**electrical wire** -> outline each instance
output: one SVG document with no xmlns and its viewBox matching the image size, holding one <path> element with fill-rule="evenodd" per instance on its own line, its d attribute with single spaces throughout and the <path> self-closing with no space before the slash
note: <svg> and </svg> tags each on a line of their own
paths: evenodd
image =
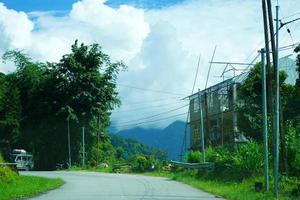
<svg viewBox="0 0 300 200">
<path fill-rule="evenodd" d="M 139 105 L 143 105 L 143 104 L 147 105 L 152 103 L 155 102 L 174 101 L 182 101 L 182 98 L 177 98 L 171 97 L 169 98 L 153 99 L 154 100 L 145 101 L 145 98 L 139 101 L 136 101 L 124 104 L 126 106 Z"/>
<path fill-rule="evenodd" d="M 186 104 L 186 105 L 179 107 L 163 112 L 153 115 L 141 118 L 128 121 L 126 121 L 119 124 L 121 125 L 125 125 L 129 123 L 141 121 L 143 120 L 155 118 L 155 117 L 170 113 L 181 109 L 186 107 L 190 104 Z"/>
<path fill-rule="evenodd" d="M 182 113 L 178 114 L 163 118 L 155 119 L 157 120 L 148 121 L 137 123 L 130 124 L 126 125 L 116 126 L 110 126 L 113 128 L 127 127 L 136 126 L 149 123 L 154 122 L 162 121 L 168 119 L 172 119 L 172 118 L 180 116 L 185 115 L 188 113 L 186 112 L 184 113 Z"/>
<path fill-rule="evenodd" d="M 116 113 L 120 113 L 129 112 L 142 110 L 146 110 L 156 108 L 160 108 L 169 107 L 171 105 L 175 105 L 185 103 L 187 103 L 182 101 L 180 102 L 169 103 L 165 104 L 155 105 L 152 106 L 150 105 L 143 107 L 136 108 L 132 109 L 128 109 L 117 111 L 114 112 Z"/>
<path fill-rule="evenodd" d="M 144 88 L 138 87 L 128 85 L 120 84 L 116 84 L 119 86 L 125 87 L 138 90 L 141 90 L 145 92 L 151 92 L 164 94 L 168 95 L 183 96 L 188 96 L 185 94 L 175 93 L 167 91 L 157 90 Z"/>
</svg>

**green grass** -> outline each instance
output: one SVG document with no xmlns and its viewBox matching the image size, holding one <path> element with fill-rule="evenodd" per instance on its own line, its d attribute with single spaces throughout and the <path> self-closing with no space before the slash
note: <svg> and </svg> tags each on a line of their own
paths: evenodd
<svg viewBox="0 0 300 200">
<path fill-rule="evenodd" d="M 28 176 L 19 176 L 13 181 L 7 183 L 1 182 L 0 183 L 0 200 L 5 200 L 18 199 L 35 195 L 49 190 L 54 189 L 60 186 L 64 183 L 62 179 L 52 179 L 40 177 Z"/>
<path fill-rule="evenodd" d="M 166 177 L 192 186 L 220 197 L 226 198 L 228 200 L 259 200 L 257 199 L 271 200 L 275 199 L 272 193 L 272 185 L 270 192 L 255 192 L 254 187 L 254 183 L 257 181 L 263 181 L 263 177 L 250 178 L 245 180 L 241 182 L 227 182 L 220 180 L 210 180 L 206 178 L 202 178 L 198 176 L 191 172 L 178 172 L 174 173 L 168 172 L 151 172 L 149 173 L 145 173 L 145 175 L 158 176 Z M 296 182 L 290 182 L 284 181 L 286 182 L 280 184 L 280 188 L 281 190 L 280 195 L 278 199 L 282 200 L 299 199 L 295 197 L 291 196 L 291 192 L 292 188 L 296 185 Z"/>
</svg>

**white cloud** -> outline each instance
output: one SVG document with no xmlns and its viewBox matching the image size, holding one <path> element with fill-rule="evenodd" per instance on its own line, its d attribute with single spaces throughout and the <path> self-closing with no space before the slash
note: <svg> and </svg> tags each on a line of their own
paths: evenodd
<svg viewBox="0 0 300 200">
<path fill-rule="evenodd" d="M 65 15 L 61 16 L 55 15 L 55 12 L 33 12 L 28 14 L 7 9 L 2 3 L 0 9 L 0 23 L 5 31 L 0 31 L 9 38 L 9 46 L 0 45 L 2 50 L 14 48 L 24 49 L 26 53 L 41 61 L 58 61 L 62 55 L 69 52 L 71 44 L 77 39 L 88 43 L 92 43 L 96 42 L 101 44 L 106 52 L 107 52 L 115 59 L 120 59 L 126 61 L 130 60 L 140 49 L 142 43 L 149 31 L 148 25 L 144 20 L 144 11 L 139 9 L 124 5 L 117 9 L 110 8 L 101 0 L 85 0 L 74 3 L 71 11 Z"/>
<path fill-rule="evenodd" d="M 105 0 L 83 0 L 73 4 L 72 9 L 64 14 L 57 15 L 56 12 L 37 12 L 27 13 L 10 10 L 0 3 L 0 53 L 12 48 L 22 49 L 34 58 L 41 61 L 58 61 L 62 55 L 69 52 L 70 46 L 76 39 L 88 43 L 96 42 L 103 46 L 104 50 L 116 60 L 124 60 L 129 67 L 128 72 L 122 73 L 119 80 L 120 84 L 131 85 L 137 87 L 170 92 L 189 94 L 192 86 L 198 57 L 201 53 L 202 60 L 196 89 L 204 87 L 210 59 L 215 45 L 217 45 L 215 60 L 224 61 L 250 62 L 263 44 L 263 27 L 260 1 L 246 0 L 210 0 L 206 1 L 188 0 L 180 4 L 160 9 L 145 10 L 122 4 L 119 8 L 112 8 L 104 4 Z M 155 92 L 148 92 L 136 89 L 120 86 L 119 90 L 124 106 L 113 114 L 113 119 L 117 124 L 172 108 L 177 102 L 179 107 L 185 103 L 178 103 L 181 97 Z M 296 5 L 300 4 L 300 0 L 282 0 L 281 16 L 286 16 L 298 12 Z M 209 83 L 211 85 L 222 79 L 214 77 L 220 75 L 224 66 L 213 65 Z M 295 42 L 299 40 L 300 32 L 297 28 L 300 22 L 289 25 Z M 281 38 L 281 45 L 290 44 L 292 38 L 282 29 Z M 149 108 L 136 111 L 125 112 L 135 108 L 145 106 Z M 7 65 L 0 64 L 0 71 L 8 71 Z M 168 104 L 169 101 L 171 105 L 160 108 L 160 104 Z M 182 113 L 184 109 L 170 114 Z M 152 101 L 158 99 L 166 99 L 159 101 Z"/>
</svg>

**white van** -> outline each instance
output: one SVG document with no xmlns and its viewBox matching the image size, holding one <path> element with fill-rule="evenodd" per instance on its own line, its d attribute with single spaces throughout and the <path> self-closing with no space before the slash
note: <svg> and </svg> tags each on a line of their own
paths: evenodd
<svg viewBox="0 0 300 200">
<path fill-rule="evenodd" d="M 26 152 L 25 150 L 21 149 L 14 149 L 11 155 L 13 160 L 16 164 L 17 171 L 18 170 L 24 170 L 28 171 L 33 169 L 34 165 L 33 159 L 33 155 Z"/>
</svg>

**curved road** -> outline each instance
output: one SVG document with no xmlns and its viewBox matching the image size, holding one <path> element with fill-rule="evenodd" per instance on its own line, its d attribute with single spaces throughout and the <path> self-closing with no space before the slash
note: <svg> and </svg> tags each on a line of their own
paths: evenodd
<svg viewBox="0 0 300 200">
<path fill-rule="evenodd" d="M 40 195 L 31 199 L 36 200 L 109 200 L 219 200 L 222 198 L 218 198 L 213 195 L 200 191 L 189 186 L 166 178 L 156 177 L 151 177 L 139 175 L 118 174 L 114 174 L 90 172 L 73 172 L 56 171 L 52 172 L 22 172 L 21 175 L 29 175 L 49 177 L 51 178 L 58 177 L 65 180 L 65 184 L 59 188 Z"/>
</svg>

